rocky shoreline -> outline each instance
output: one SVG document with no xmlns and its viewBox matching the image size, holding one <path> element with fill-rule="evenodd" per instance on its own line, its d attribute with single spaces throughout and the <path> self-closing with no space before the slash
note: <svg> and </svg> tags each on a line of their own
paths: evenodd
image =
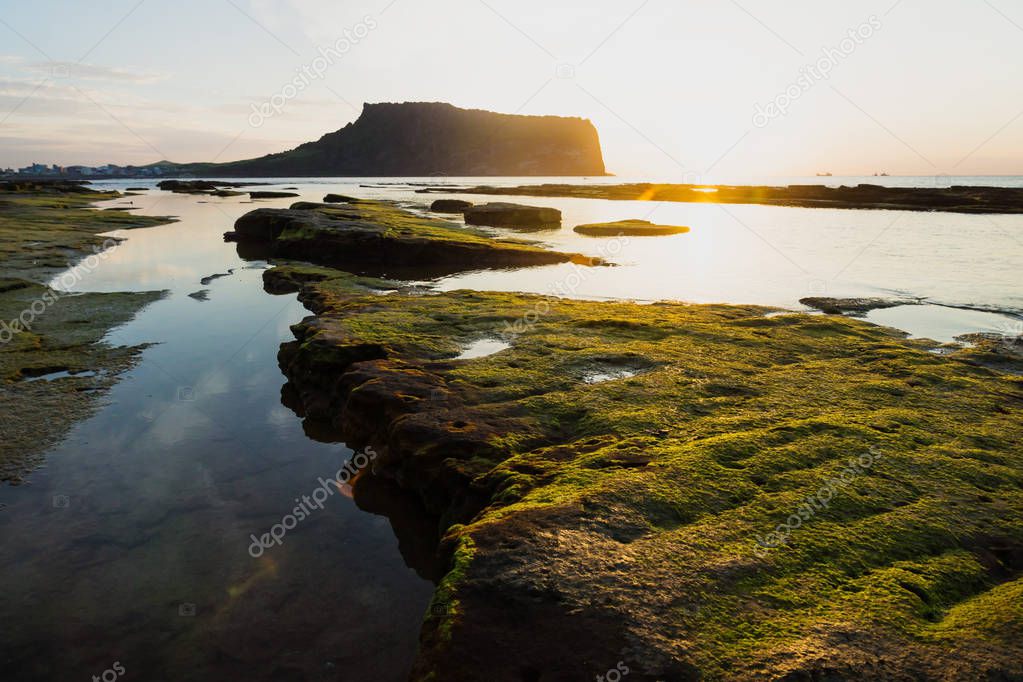
<svg viewBox="0 0 1023 682">
<path fill-rule="evenodd" d="M 111 230 L 147 227 L 167 223 L 170 219 L 130 215 L 126 212 L 93 210 L 94 202 L 121 197 L 117 192 L 96 192 L 79 183 L 63 182 L 3 183 L 0 187 L 0 384 L 0 413 L 4 414 L 0 452 L 0 481 L 17 484 L 37 465 L 46 449 L 61 440 L 74 424 L 90 415 L 123 372 L 135 365 L 143 347 L 116 347 L 102 341 L 108 331 L 132 319 L 142 308 L 161 297 L 161 292 L 65 294 L 45 286 L 52 277 L 63 272 L 61 284 L 74 285 L 103 263 L 119 241 L 98 236 Z"/>
<path fill-rule="evenodd" d="M 895 188 L 864 184 L 855 186 L 829 187 L 821 185 L 795 185 L 783 187 L 636 183 L 613 185 L 587 185 L 551 184 L 510 187 L 479 186 L 457 189 L 464 194 L 584 198 L 696 203 L 755 204 L 809 208 L 870 209 L 919 211 L 937 211 L 976 214 L 1023 214 L 1023 189 L 1011 188 L 955 186 L 948 188 Z M 452 192 L 450 187 L 437 187 L 419 191 Z"/>
<path fill-rule="evenodd" d="M 297 340 L 283 345 L 278 359 L 305 416 L 332 421 L 354 448 L 371 444 L 380 455 L 374 472 L 418 493 L 425 511 L 440 518 L 448 568 L 425 620 L 414 680 L 583 680 L 624 663 L 635 680 L 917 678 L 1014 678 L 1022 675 L 1019 598 L 1023 593 L 1023 534 L 1013 520 L 1023 512 L 1023 456 L 1018 447 L 1023 398 L 1019 376 L 978 366 L 969 355 L 937 357 L 929 345 L 846 317 L 768 316 L 755 306 L 599 303 L 476 291 L 414 296 L 394 284 L 390 296 L 380 296 L 381 283 L 330 269 L 287 264 L 264 274 L 269 291 L 295 290 L 316 315 L 293 327 Z M 501 338 L 510 346 L 494 355 L 459 360 L 462 349 L 484 338 Z M 828 505 L 810 509 L 804 500 L 828 491 Z M 778 531 L 790 516 L 806 527 Z"/>
</svg>

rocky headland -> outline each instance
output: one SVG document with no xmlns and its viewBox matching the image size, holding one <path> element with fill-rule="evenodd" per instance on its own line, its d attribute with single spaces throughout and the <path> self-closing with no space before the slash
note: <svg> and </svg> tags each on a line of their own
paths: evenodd
<svg viewBox="0 0 1023 682">
<path fill-rule="evenodd" d="M 597 131 L 588 120 L 568 117 L 515 115 L 464 109 L 445 103 L 412 102 L 365 104 L 360 118 L 343 128 L 288 151 L 248 160 L 217 164 L 201 163 L 175 166 L 175 172 L 216 177 L 360 176 L 366 177 L 447 175 L 452 176 L 603 176 L 605 169 Z"/>
</svg>

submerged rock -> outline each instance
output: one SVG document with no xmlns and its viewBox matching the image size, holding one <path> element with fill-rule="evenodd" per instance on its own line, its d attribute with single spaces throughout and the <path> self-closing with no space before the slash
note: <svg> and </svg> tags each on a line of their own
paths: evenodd
<svg viewBox="0 0 1023 682">
<path fill-rule="evenodd" d="M 464 211 L 466 223 L 472 225 L 534 229 L 543 229 L 560 227 L 562 218 L 561 212 L 555 208 L 539 207 L 503 202 L 494 202 L 470 207 Z"/>
<path fill-rule="evenodd" d="M 573 230 L 577 233 L 592 236 L 608 237 L 621 235 L 630 236 L 660 236 L 682 234 L 690 231 L 690 227 L 682 226 L 658 225 L 644 220 L 632 219 L 613 222 L 578 225 Z"/>
<path fill-rule="evenodd" d="M 474 205 L 470 202 L 461 200 L 442 199 L 434 201 L 431 205 L 430 210 L 434 212 L 460 214 Z"/>
</svg>

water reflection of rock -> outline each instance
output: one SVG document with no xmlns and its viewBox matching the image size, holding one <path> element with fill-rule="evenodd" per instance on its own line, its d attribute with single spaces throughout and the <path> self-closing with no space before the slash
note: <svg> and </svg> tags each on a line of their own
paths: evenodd
<svg viewBox="0 0 1023 682">
<path fill-rule="evenodd" d="M 447 568 L 437 551 L 440 539 L 439 532 L 439 519 L 428 512 L 419 498 L 413 493 L 402 489 L 393 481 L 364 471 L 353 481 L 352 496 L 356 504 L 361 510 L 387 518 L 398 541 L 399 551 L 406 565 L 417 573 L 421 578 L 437 583 Z M 315 441 L 323 443 L 344 443 L 340 434 L 330 423 L 306 416 L 302 403 L 290 381 L 281 388 L 281 403 L 301 418 L 305 435 Z"/>
<path fill-rule="evenodd" d="M 355 503 L 361 510 L 387 518 L 398 541 L 399 551 L 406 564 L 422 578 L 437 583 L 448 568 L 437 552 L 439 541 L 439 519 L 429 514 L 415 494 L 400 488 L 393 480 L 369 474 L 357 477 L 353 487 Z"/>
</svg>

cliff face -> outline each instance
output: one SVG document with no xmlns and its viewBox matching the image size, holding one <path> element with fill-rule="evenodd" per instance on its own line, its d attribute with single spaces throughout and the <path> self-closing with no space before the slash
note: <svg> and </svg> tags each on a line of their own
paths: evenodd
<svg viewBox="0 0 1023 682">
<path fill-rule="evenodd" d="M 211 166 L 205 172 L 212 175 L 227 176 L 570 176 L 605 175 L 605 170 L 597 132 L 591 122 L 580 118 L 525 116 L 461 109 L 445 103 L 385 103 L 366 104 L 358 120 L 337 131 L 289 151 L 254 159 Z"/>
</svg>

